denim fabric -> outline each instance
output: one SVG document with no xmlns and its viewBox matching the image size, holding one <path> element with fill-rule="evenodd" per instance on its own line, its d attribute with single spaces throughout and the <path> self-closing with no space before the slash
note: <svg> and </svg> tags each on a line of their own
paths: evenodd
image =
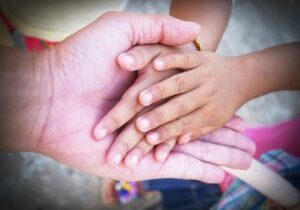
<svg viewBox="0 0 300 210">
<path fill-rule="evenodd" d="M 155 180 L 148 180 L 143 182 L 144 190 L 160 190 L 162 197 L 162 204 L 165 210 L 207 210 L 218 201 L 221 195 L 220 189 L 218 185 L 208 184 L 203 183 L 198 181 L 191 180 L 169 179 L 159 179 Z"/>
</svg>

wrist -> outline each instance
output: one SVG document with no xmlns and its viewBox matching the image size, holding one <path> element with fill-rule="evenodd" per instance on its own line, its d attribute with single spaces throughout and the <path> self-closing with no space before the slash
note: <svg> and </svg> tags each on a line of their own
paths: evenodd
<svg viewBox="0 0 300 210">
<path fill-rule="evenodd" d="M 43 134 L 43 130 L 46 125 L 47 113 L 49 112 L 50 100 L 52 93 L 50 82 L 51 77 L 46 76 L 50 74 L 49 63 L 49 56 L 47 51 L 36 53 L 22 52 L 12 49 L 8 49 L 2 52 L 6 53 L 3 60 L 4 65 L 1 69 L 1 84 L 4 86 L 0 92 L 1 101 L 0 110 L 1 117 L 0 130 L 1 139 L 0 146 L 1 151 L 35 151 L 37 145 Z"/>
<path fill-rule="evenodd" d="M 237 83 L 236 90 L 240 92 L 239 93 L 241 98 L 240 99 L 241 106 L 244 104 L 260 95 L 261 83 L 259 77 L 259 76 L 256 71 L 252 69 L 252 67 L 254 60 L 250 58 L 247 56 L 238 56 L 236 57 L 231 58 L 231 70 L 235 72 L 234 73 L 236 78 L 236 85 Z"/>
<path fill-rule="evenodd" d="M 267 72 L 258 67 L 258 63 L 259 61 L 258 57 L 254 54 L 249 54 L 245 55 L 239 56 L 233 58 L 234 67 L 239 77 L 240 83 L 240 87 L 243 94 L 243 96 L 245 103 L 253 99 L 273 91 L 273 88 L 272 79 L 269 78 L 273 76 L 271 75 Z"/>
</svg>

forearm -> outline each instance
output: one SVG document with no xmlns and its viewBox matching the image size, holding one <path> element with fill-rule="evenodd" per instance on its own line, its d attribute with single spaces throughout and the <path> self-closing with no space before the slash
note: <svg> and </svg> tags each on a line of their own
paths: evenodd
<svg viewBox="0 0 300 210">
<path fill-rule="evenodd" d="M 246 89 L 245 93 L 245 97 L 249 100 L 257 97 L 274 91 L 287 90 L 300 90 L 300 43 L 292 43 L 269 48 L 264 50 L 249 54 L 240 56 L 234 58 L 235 65 L 234 65 L 237 72 L 241 72 L 240 75 L 240 79 L 244 85 Z"/>
<path fill-rule="evenodd" d="M 221 39 L 227 24 L 230 15 L 232 0 L 188 0 L 184 1 L 180 0 L 173 0 L 171 4 L 170 14 L 175 17 L 182 19 L 196 22 L 200 24 L 201 30 L 199 36 L 200 41 L 202 42 L 206 50 L 215 51 Z"/>
<path fill-rule="evenodd" d="M 42 98 L 48 94 L 48 91 L 46 87 L 47 82 L 42 80 L 43 77 L 40 70 L 46 70 L 47 66 L 47 62 L 42 62 L 41 54 L 34 54 L 26 52 L 22 52 L 14 49 L 0 47 L 0 58 L 1 62 L 0 71 L 0 85 L 1 83 L 0 95 L 0 151 L 24 151 L 31 150 L 41 134 L 42 128 L 44 124 L 45 116 L 47 111 L 45 106 L 46 102 L 42 102 Z"/>
</svg>

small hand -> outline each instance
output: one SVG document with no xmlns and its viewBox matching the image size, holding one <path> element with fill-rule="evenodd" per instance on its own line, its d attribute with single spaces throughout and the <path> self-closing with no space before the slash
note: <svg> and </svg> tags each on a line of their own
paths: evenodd
<svg viewBox="0 0 300 210">
<path fill-rule="evenodd" d="M 153 110 L 166 101 L 161 101 L 145 109 L 137 99 L 140 91 L 173 75 L 179 73 L 179 70 L 164 71 L 164 73 L 169 72 L 169 74 L 162 74 L 163 71 L 153 71 L 153 64 L 150 64 L 155 57 L 164 55 L 176 52 L 182 52 L 188 49 L 166 47 L 157 45 L 152 45 L 150 46 L 139 46 L 131 49 L 127 52 L 121 55 L 118 60 L 120 65 L 123 69 L 130 70 L 144 69 L 139 71 L 138 78 L 133 86 L 126 91 L 122 98 L 101 120 L 97 125 L 94 130 L 95 135 L 99 134 L 102 129 L 104 129 L 103 136 L 96 136 L 97 138 L 101 138 L 113 132 L 127 123 L 125 127 L 118 136 L 114 142 L 108 154 L 108 159 L 111 164 L 120 164 L 124 157 L 124 163 L 129 166 L 135 166 L 154 146 L 145 141 L 145 137 L 143 132 L 138 131 L 135 124 L 135 120 L 144 113 Z M 156 159 L 161 162 L 165 160 L 177 141 L 178 136 L 174 136 L 155 147 L 154 154 Z M 234 118 L 226 124 L 226 126 L 238 131 L 243 129 L 243 125 L 238 118 Z M 184 135 L 180 139 L 182 143 L 186 143 L 190 140 L 191 136 Z M 196 129 L 193 135 L 197 135 Z M 144 68 L 147 64 L 148 66 Z"/>
<path fill-rule="evenodd" d="M 144 133 L 137 131 L 135 124 L 135 119 L 141 114 L 151 110 L 157 106 L 156 104 L 145 109 L 137 100 L 137 96 L 140 91 L 165 79 L 179 72 L 175 70 L 170 71 L 160 72 L 154 70 L 152 64 L 149 64 L 154 58 L 160 54 L 165 54 L 171 50 L 172 48 L 160 45 L 150 45 L 146 46 L 138 46 L 119 56 L 119 62 L 121 67 L 129 69 L 132 68 L 136 69 L 143 68 L 143 70 L 138 71 L 138 76 L 134 83 L 123 95 L 121 99 L 109 112 L 106 116 L 104 116 L 94 130 L 97 138 L 104 138 L 98 134 L 103 134 L 108 135 L 127 123 L 125 127 L 121 131 L 113 143 L 108 154 L 108 159 L 111 164 L 119 164 L 124 158 L 124 163 L 129 166 L 135 166 L 153 147 L 153 145 L 147 143 L 144 138 Z M 156 147 L 154 153 L 157 160 L 162 161 L 165 159 L 175 144 L 176 140 L 175 137 Z M 134 66 L 132 61 L 136 64 Z"/>
<path fill-rule="evenodd" d="M 181 135 L 179 142 L 184 143 L 210 132 L 225 125 L 233 116 L 236 111 L 245 101 L 243 96 L 242 79 L 238 70 L 233 64 L 233 59 L 219 56 L 211 52 L 189 52 L 191 53 L 172 54 L 164 56 L 163 55 L 155 59 L 154 64 L 155 68 L 159 71 L 163 71 L 169 69 L 178 68 L 186 71 L 175 75 L 157 84 L 142 91 L 139 95 L 139 100 L 145 107 L 164 99 L 172 97 L 170 100 L 138 118 L 136 122 L 138 129 L 142 132 L 147 132 L 146 138 L 149 143 L 154 145 L 174 137 Z"/>
</svg>

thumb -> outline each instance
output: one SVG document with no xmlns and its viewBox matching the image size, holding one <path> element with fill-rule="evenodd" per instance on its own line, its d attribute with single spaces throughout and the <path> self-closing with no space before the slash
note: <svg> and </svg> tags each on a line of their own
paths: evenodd
<svg viewBox="0 0 300 210">
<path fill-rule="evenodd" d="M 177 45 L 185 44 L 194 40 L 197 36 L 200 30 L 199 24 L 193 22 L 183 21 L 167 15 L 159 15 L 137 14 L 121 12 L 110 12 L 105 15 L 102 18 L 109 22 L 113 25 L 119 28 L 127 37 L 129 41 L 131 46 L 139 45 L 144 44 L 150 44 L 159 43 L 172 46 Z"/>
</svg>

